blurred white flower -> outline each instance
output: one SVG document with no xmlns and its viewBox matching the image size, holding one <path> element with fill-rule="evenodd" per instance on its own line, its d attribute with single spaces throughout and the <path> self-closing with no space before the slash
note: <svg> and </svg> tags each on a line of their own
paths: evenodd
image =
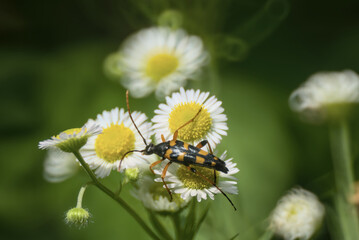
<svg viewBox="0 0 359 240">
<path fill-rule="evenodd" d="M 291 94 L 289 101 L 292 110 L 306 114 L 315 114 L 324 117 L 328 114 L 328 109 L 334 106 L 342 107 L 342 105 L 359 102 L 359 76 L 354 72 L 350 70 L 346 70 L 341 72 L 320 72 L 313 75 L 300 87 Z"/>
<path fill-rule="evenodd" d="M 86 125 L 81 128 L 77 128 L 69 129 L 60 133 L 59 135 L 51 137 L 51 139 L 46 140 L 39 142 L 39 148 L 42 149 L 50 149 L 50 148 L 54 149 L 58 148 L 65 152 L 69 152 L 78 151 L 85 143 L 86 145 L 87 139 L 91 136 L 98 135 L 102 130 L 98 125 L 91 123 L 92 124 L 87 123 Z"/>
<path fill-rule="evenodd" d="M 180 198 L 178 194 L 172 194 L 174 200 L 170 201 L 170 197 L 168 193 L 164 187 L 163 189 L 163 184 L 156 182 L 150 176 L 145 176 L 138 181 L 138 189 L 134 190 L 133 193 L 135 197 L 142 201 L 143 204 L 147 209 L 163 213 L 168 213 L 175 212 L 186 206 L 191 198 L 184 200 Z"/>
<path fill-rule="evenodd" d="M 277 234 L 287 240 L 302 239 L 309 239 L 321 224 L 324 214 L 324 207 L 313 193 L 300 188 L 297 188 L 292 190 L 286 195 L 280 199 L 270 218 L 270 228 Z"/>
<path fill-rule="evenodd" d="M 102 129 L 102 133 L 98 135 L 89 138 L 85 146 L 81 149 L 81 153 L 84 159 L 92 169 L 96 169 L 95 174 L 101 178 L 108 176 L 113 169 L 118 169 L 120 161 L 126 152 L 136 149 L 141 150 L 145 148 L 145 145 L 140 135 L 139 135 L 130 119 L 128 112 L 123 109 L 114 108 L 110 111 L 103 111 L 103 114 L 98 114 L 96 120 L 89 119 L 88 124 L 97 123 Z M 138 152 L 134 152 L 126 155 L 121 164 L 121 171 L 122 171 L 128 168 L 135 168 L 142 164 L 148 164 L 154 160 L 154 156 L 145 156 Z M 151 130 L 151 123 L 146 122 L 147 118 L 145 114 L 136 111 L 131 114 L 134 120 L 145 139 L 150 139 L 150 137 L 153 133 Z"/>
<path fill-rule="evenodd" d="M 44 164 L 44 177 L 47 181 L 52 182 L 60 182 L 65 180 L 69 178 L 75 174 L 79 168 L 80 166 L 74 154 L 70 153 L 63 152 L 59 150 L 55 149 L 49 149 L 46 156 Z"/>
<path fill-rule="evenodd" d="M 121 80 L 124 86 L 129 89 L 131 94 L 135 97 L 143 97 L 150 94 L 151 92 L 156 91 L 156 95 L 161 98 L 168 95 L 173 91 L 178 90 L 181 86 L 185 85 L 187 79 L 191 79 L 200 71 L 201 67 L 207 63 L 208 55 L 203 46 L 202 40 L 196 36 L 190 36 L 183 30 L 173 30 L 163 27 L 154 27 L 139 31 L 139 32 L 129 37 L 123 45 L 120 55 L 121 59 L 118 63 L 118 67 L 121 72 Z"/>
<path fill-rule="evenodd" d="M 211 181 L 214 182 L 214 170 L 209 168 L 202 167 L 196 166 L 190 166 L 195 169 L 197 173 L 193 173 L 186 166 L 178 164 L 172 164 L 169 168 L 166 175 L 165 180 L 169 188 L 175 193 L 180 194 L 182 199 L 187 200 L 192 197 L 197 197 L 197 201 L 199 202 L 203 199 L 207 199 L 207 196 L 213 200 L 214 200 L 214 195 L 221 192 L 209 182 L 205 180 L 202 176 L 204 176 Z M 240 171 L 236 166 L 236 163 L 232 163 L 232 158 L 225 160 L 226 156 L 226 152 L 224 152 L 219 158 L 225 162 L 228 169 L 228 173 L 226 174 L 220 171 L 216 171 L 216 184 L 223 192 L 233 194 L 238 194 L 237 183 L 236 179 L 233 175 Z M 163 170 L 155 170 L 155 174 L 161 175 Z M 162 178 L 157 178 L 156 181 L 158 182 L 162 182 Z M 202 175 L 201 176 L 197 174 L 198 173 Z"/>
<path fill-rule="evenodd" d="M 222 102 L 217 100 L 218 99 L 214 96 L 209 97 L 209 92 L 200 92 L 200 90 L 185 90 L 180 87 L 180 91 L 172 94 L 172 97 L 166 97 L 166 104 L 160 104 L 159 109 L 155 110 L 156 115 L 152 119 L 157 141 L 161 142 L 161 134 L 163 134 L 166 140 L 172 139 L 173 134 L 177 129 L 196 115 L 201 107 L 202 110 L 192 123 L 179 130 L 178 139 L 188 143 L 194 144 L 203 140 L 208 140 L 209 144 L 214 148 L 221 141 L 222 137 L 221 135 L 227 135 L 228 128 L 226 123 L 227 119 L 224 110 L 221 106 Z"/>
</svg>

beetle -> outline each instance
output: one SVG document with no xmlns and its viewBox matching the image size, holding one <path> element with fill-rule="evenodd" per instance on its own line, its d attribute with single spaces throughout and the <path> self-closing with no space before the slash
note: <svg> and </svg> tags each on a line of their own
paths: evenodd
<svg viewBox="0 0 359 240">
<path fill-rule="evenodd" d="M 155 174 L 152 168 L 159 164 L 166 159 L 170 160 L 165 166 L 162 172 L 161 177 L 163 183 L 172 200 L 172 194 L 164 179 L 169 167 L 172 163 L 177 163 L 186 166 L 188 170 L 196 174 L 215 187 L 224 195 L 236 211 L 236 208 L 230 199 L 216 184 L 216 171 L 220 171 L 224 173 L 228 173 L 228 169 L 225 162 L 214 155 L 211 146 L 207 140 L 202 141 L 195 146 L 184 142 L 177 139 L 179 130 L 195 120 L 195 119 L 201 112 L 202 108 L 198 111 L 196 115 L 177 129 L 174 133 L 172 140 L 166 141 L 163 134 L 161 135 L 162 143 L 155 145 L 152 143 L 147 144 L 146 140 L 141 133 L 135 123 L 132 117 L 129 105 L 129 92 L 127 89 L 126 94 L 126 99 L 127 107 L 130 118 L 136 129 L 142 138 L 146 146 L 144 150 L 132 150 L 125 153 L 121 159 L 118 170 L 120 171 L 122 161 L 126 155 L 132 152 L 140 152 L 144 155 L 150 155 L 155 154 L 162 158 L 150 165 L 150 169 L 153 174 Z M 195 168 L 191 167 L 193 165 L 208 168 L 214 170 L 214 181 L 212 181 L 198 172 Z M 202 150 L 202 148 L 208 144 L 209 152 Z"/>
</svg>

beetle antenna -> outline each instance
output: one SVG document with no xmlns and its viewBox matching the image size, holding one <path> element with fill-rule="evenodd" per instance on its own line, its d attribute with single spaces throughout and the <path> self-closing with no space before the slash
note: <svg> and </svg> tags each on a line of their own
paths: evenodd
<svg viewBox="0 0 359 240">
<path fill-rule="evenodd" d="M 121 169 L 121 166 L 122 162 L 126 155 L 132 152 L 144 152 L 144 150 L 133 150 L 126 152 L 121 159 L 119 164 L 118 171 L 119 173 Z"/>
<path fill-rule="evenodd" d="M 145 139 L 139 130 L 132 117 L 131 112 L 129 105 L 129 92 L 127 89 L 126 94 L 126 99 L 127 107 L 130 118 L 136 129 L 142 138 L 146 146 L 148 145 Z"/>
<path fill-rule="evenodd" d="M 187 167 L 189 170 L 195 174 L 197 174 L 206 181 L 211 184 L 219 190 L 227 199 L 233 207 L 235 211 L 237 210 L 230 198 L 217 186 L 214 182 L 210 180 L 206 177 L 197 171 L 193 168 L 189 167 Z"/>
<path fill-rule="evenodd" d="M 124 159 L 127 154 L 134 152 L 144 152 L 144 150 L 132 150 L 127 152 L 126 152 L 121 159 L 121 161 Z"/>
</svg>

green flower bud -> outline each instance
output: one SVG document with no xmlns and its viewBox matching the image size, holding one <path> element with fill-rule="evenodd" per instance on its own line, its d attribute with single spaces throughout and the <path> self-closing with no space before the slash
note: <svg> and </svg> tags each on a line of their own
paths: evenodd
<svg viewBox="0 0 359 240">
<path fill-rule="evenodd" d="M 117 79 L 121 77 L 123 73 L 121 68 L 120 67 L 120 62 L 122 58 L 122 56 L 120 52 L 115 52 L 117 53 L 113 53 L 108 56 L 107 57 L 104 62 L 104 70 L 106 75 L 112 79 Z"/>
<path fill-rule="evenodd" d="M 125 174 L 126 180 L 127 182 L 131 181 L 135 181 L 139 178 L 139 174 L 140 174 L 139 168 L 129 168 L 125 170 Z"/>
<path fill-rule="evenodd" d="M 174 10 L 164 10 L 166 11 L 162 12 L 157 21 L 159 26 L 168 27 L 172 29 L 177 29 L 181 27 L 183 22 L 183 18 L 182 14 L 178 11 Z"/>
<path fill-rule="evenodd" d="M 76 207 L 71 209 L 66 213 L 66 217 L 65 219 L 66 223 L 73 225 L 74 225 L 80 228 L 86 226 L 88 223 L 90 217 L 90 213 L 86 210 L 81 207 Z"/>
</svg>

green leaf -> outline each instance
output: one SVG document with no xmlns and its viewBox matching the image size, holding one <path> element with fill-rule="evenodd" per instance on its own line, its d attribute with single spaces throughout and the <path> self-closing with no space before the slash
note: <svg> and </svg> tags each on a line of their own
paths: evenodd
<svg viewBox="0 0 359 240">
<path fill-rule="evenodd" d="M 194 235 L 194 231 L 196 230 L 196 209 L 196 199 L 193 199 L 187 216 L 184 231 L 184 239 L 192 239 Z"/>
<path fill-rule="evenodd" d="M 151 223 L 156 230 L 163 238 L 167 240 L 168 239 L 173 239 L 166 229 L 162 224 L 153 211 L 148 211 Z"/>
</svg>

